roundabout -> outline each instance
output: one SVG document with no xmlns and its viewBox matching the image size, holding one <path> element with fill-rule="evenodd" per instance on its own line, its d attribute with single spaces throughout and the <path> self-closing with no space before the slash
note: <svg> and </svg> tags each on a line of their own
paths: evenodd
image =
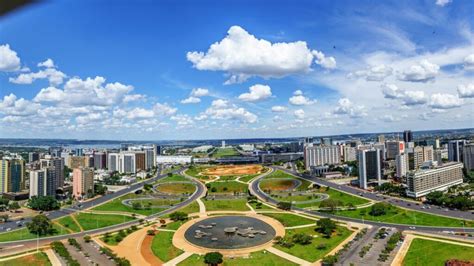
<svg viewBox="0 0 474 266">
<path fill-rule="evenodd" d="M 266 216 L 255 214 L 250 214 L 246 215 L 226 215 L 200 218 L 191 220 L 181 226 L 174 235 L 173 240 L 173 245 L 185 251 L 201 254 L 213 251 L 218 251 L 225 255 L 241 255 L 268 248 L 273 245 L 273 239 L 278 236 L 284 236 L 285 232 L 284 226 L 275 219 Z"/>
</svg>

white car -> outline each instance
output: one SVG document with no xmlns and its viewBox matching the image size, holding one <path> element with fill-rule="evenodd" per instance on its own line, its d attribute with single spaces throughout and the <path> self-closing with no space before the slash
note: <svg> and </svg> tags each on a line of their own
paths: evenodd
<svg viewBox="0 0 474 266">
<path fill-rule="evenodd" d="M 417 228 L 413 226 L 412 226 L 410 227 L 409 228 L 409 229 L 414 230 Z"/>
</svg>

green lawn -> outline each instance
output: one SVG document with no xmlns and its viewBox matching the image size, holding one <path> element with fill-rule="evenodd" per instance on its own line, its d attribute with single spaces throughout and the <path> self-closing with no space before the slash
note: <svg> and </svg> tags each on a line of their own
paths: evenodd
<svg viewBox="0 0 474 266">
<path fill-rule="evenodd" d="M 199 206 L 197 202 L 195 201 L 190 204 L 184 207 L 177 210 L 177 211 L 187 213 L 187 214 L 199 212 Z M 169 213 L 168 215 L 163 216 L 165 217 L 169 217 Z"/>
<path fill-rule="evenodd" d="M 122 201 L 126 199 L 130 199 L 142 197 L 144 196 L 140 194 L 130 193 L 96 207 L 91 210 L 106 211 L 113 211 L 124 212 L 135 213 L 145 215 L 147 216 L 161 211 L 165 209 L 157 208 L 153 208 L 148 210 L 142 209 L 144 210 L 136 210 L 131 207 L 122 204 Z"/>
<path fill-rule="evenodd" d="M 81 230 L 80 228 L 74 220 L 69 216 L 66 216 L 57 220 L 56 221 L 63 226 L 73 231 L 74 232 L 80 232 Z"/>
<path fill-rule="evenodd" d="M 365 204 L 369 202 L 369 200 L 359 197 L 352 195 L 336 190 L 332 189 L 326 190 L 326 188 L 322 188 L 314 192 L 327 194 L 329 195 L 331 199 L 339 200 L 340 201 L 345 205 L 351 203 L 355 206 Z M 321 201 L 317 201 L 319 202 L 305 203 L 294 203 L 299 207 L 319 207 Z M 301 199 L 304 200 L 306 199 Z"/>
<path fill-rule="evenodd" d="M 156 189 L 161 192 L 163 193 L 172 194 L 189 194 L 193 193 L 196 189 L 196 186 L 192 184 L 188 183 L 169 183 L 167 184 L 163 184 L 157 187 Z"/>
<path fill-rule="evenodd" d="M 217 158 L 232 156 L 237 156 L 241 154 L 234 148 L 230 147 L 231 148 L 217 148 L 211 155 L 212 157 Z"/>
<path fill-rule="evenodd" d="M 153 239 L 151 248 L 154 255 L 158 257 L 161 261 L 166 262 L 180 255 L 180 254 L 184 252 L 173 246 L 172 242 L 172 238 L 174 234 L 175 233 L 171 232 L 170 232 L 161 231 L 157 232 Z"/>
<path fill-rule="evenodd" d="M 133 218 L 128 216 L 120 215 L 101 215 L 86 213 L 80 213 L 75 216 L 77 220 L 85 231 L 109 226 L 126 222 L 133 220 L 135 219 Z"/>
<path fill-rule="evenodd" d="M 249 211 L 249 209 L 246 205 L 247 200 L 245 199 L 219 200 L 208 200 L 204 199 L 203 201 L 206 207 L 207 212 L 208 211 L 216 211 L 220 210 L 225 211 L 231 210 L 238 211 Z"/>
<path fill-rule="evenodd" d="M 262 204 L 260 208 L 258 209 L 256 206 L 257 203 L 250 203 L 250 204 L 257 212 L 261 210 L 274 210 L 273 208 L 266 206 L 268 205 Z"/>
<path fill-rule="evenodd" d="M 165 228 L 167 229 L 176 230 L 183 224 L 187 222 L 187 220 L 183 221 L 175 221 L 168 224 L 167 224 Z"/>
<path fill-rule="evenodd" d="M 229 193 L 233 194 L 235 192 L 241 193 L 242 192 L 247 192 L 248 188 L 248 186 L 249 185 L 234 181 L 225 181 L 223 182 L 212 182 L 205 185 L 209 186 L 208 190 L 210 194 L 215 193 Z M 217 191 L 212 191 L 215 189 Z"/>
<path fill-rule="evenodd" d="M 199 173 L 200 173 L 206 169 L 207 168 L 211 166 L 207 165 L 203 165 L 197 166 L 198 165 L 194 165 L 192 166 L 191 166 L 184 172 L 188 175 L 198 178 L 203 178 L 203 176 L 200 176 Z"/>
<path fill-rule="evenodd" d="M 474 248 L 458 245 L 429 240 L 421 239 L 417 238 L 413 240 L 405 257 L 403 263 L 404 266 L 423 266 L 421 265 L 443 266 L 448 259 L 457 259 L 461 260 L 474 261 Z"/>
<path fill-rule="evenodd" d="M 272 266 L 284 266 L 299 265 L 294 263 L 293 263 L 282 258 L 269 252 L 265 251 L 255 252 L 250 254 L 248 258 L 239 257 L 235 258 L 224 258 L 224 262 L 223 262 L 222 266 L 232 266 L 249 265 Z M 194 253 L 193 255 L 177 265 L 182 266 L 207 265 L 204 262 L 203 256 L 198 255 Z"/>
<path fill-rule="evenodd" d="M 265 177 L 264 179 L 277 178 L 298 178 L 285 172 L 281 170 L 277 170 L 275 171 L 274 171 L 270 174 Z"/>
<path fill-rule="evenodd" d="M 271 217 L 277 220 L 282 223 L 285 227 L 289 227 L 303 225 L 311 224 L 315 225 L 317 221 L 303 217 L 288 213 L 266 213 L 262 215 Z"/>
<path fill-rule="evenodd" d="M 190 181 L 189 179 L 181 175 L 173 174 L 172 176 L 168 176 L 158 180 L 156 183 L 163 183 L 177 181 Z"/>
<path fill-rule="evenodd" d="M 255 177 L 260 175 L 265 172 L 265 171 L 266 170 L 262 171 L 262 173 L 257 174 L 253 174 L 245 175 L 241 176 L 239 180 L 244 182 L 248 182 L 254 178 Z"/>
<path fill-rule="evenodd" d="M 0 266 L 22 266 L 27 265 L 44 266 L 48 266 L 52 265 L 48 258 L 46 254 L 42 252 L 37 253 L 10 260 L 8 260 L 0 262 Z"/>
<path fill-rule="evenodd" d="M 362 219 L 362 217 L 366 220 L 385 222 L 399 224 L 434 226 L 459 227 L 463 227 L 462 221 L 457 219 L 440 216 L 433 215 L 421 212 L 404 209 L 393 206 L 389 210 L 386 214 L 379 216 L 372 216 L 369 214 L 370 210 L 370 207 L 355 210 L 351 211 L 347 210 L 342 211 L 338 211 L 334 213 L 336 215 L 354 218 Z M 474 222 L 470 221 L 466 221 L 465 226 L 468 227 L 474 227 Z"/>
<path fill-rule="evenodd" d="M 352 232 L 344 227 L 338 226 L 336 232 L 329 239 L 324 237 L 319 233 L 315 231 L 316 226 L 314 227 L 309 227 L 296 229 L 286 230 L 286 236 L 290 236 L 299 233 L 303 233 L 311 235 L 314 237 L 311 244 L 305 245 L 296 244 L 290 248 L 285 248 L 278 245 L 273 245 L 278 249 L 308 261 L 313 262 L 322 258 L 323 257 L 340 243 L 348 237 L 349 237 Z M 317 246 L 324 243 L 326 247 L 323 249 L 318 249 Z"/>
<path fill-rule="evenodd" d="M 14 230 L 10 232 L 1 233 L 0 236 L 0 242 L 15 241 L 20 240 L 33 239 L 37 238 L 37 234 L 31 234 L 26 227 L 23 228 L 18 230 Z M 44 237 L 60 235 L 68 234 L 69 232 L 57 225 L 53 224 L 53 227 L 56 231 L 52 234 L 40 237 L 40 238 Z"/>
</svg>

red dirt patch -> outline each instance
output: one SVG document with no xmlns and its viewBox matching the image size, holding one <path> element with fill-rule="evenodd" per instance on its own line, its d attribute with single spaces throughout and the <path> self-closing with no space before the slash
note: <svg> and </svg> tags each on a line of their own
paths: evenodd
<svg viewBox="0 0 474 266">
<path fill-rule="evenodd" d="M 202 172 L 202 175 L 215 176 L 223 176 L 242 175 L 255 174 L 260 173 L 263 169 L 264 168 L 260 165 L 223 165 L 225 166 L 220 166 L 209 168 Z"/>
<path fill-rule="evenodd" d="M 146 235 L 142 243 L 141 247 L 141 251 L 140 251 L 143 257 L 146 261 L 152 265 L 162 265 L 163 263 L 162 261 L 153 254 L 151 247 L 154 236 L 152 235 Z M 159 231 L 155 231 L 155 233 L 159 233 Z"/>
</svg>

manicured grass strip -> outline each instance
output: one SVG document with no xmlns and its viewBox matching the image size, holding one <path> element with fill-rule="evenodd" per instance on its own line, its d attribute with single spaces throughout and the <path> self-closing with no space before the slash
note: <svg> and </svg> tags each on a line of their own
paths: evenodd
<svg viewBox="0 0 474 266">
<path fill-rule="evenodd" d="M 172 232 L 158 231 L 154 237 L 152 243 L 151 248 L 154 255 L 158 257 L 161 261 L 166 262 L 178 256 L 184 252 L 173 246 L 172 241 L 172 240 L 174 233 Z"/>
<path fill-rule="evenodd" d="M 260 206 L 260 208 L 257 208 L 257 203 L 254 202 L 249 204 L 254 208 L 254 210 L 258 212 L 258 211 L 265 210 L 276 210 L 262 203 Z"/>
<path fill-rule="evenodd" d="M 193 202 L 185 207 L 182 208 L 177 210 L 177 211 L 187 213 L 187 214 L 199 212 L 199 207 L 198 203 L 194 201 L 195 202 Z"/>
<path fill-rule="evenodd" d="M 312 224 L 315 225 L 317 221 L 289 213 L 266 213 L 262 215 L 271 217 L 277 220 L 282 223 L 285 227 L 290 227 L 295 226 Z"/>
<path fill-rule="evenodd" d="M 185 177 L 181 175 L 173 174 L 175 175 L 169 176 L 168 176 L 157 181 L 156 183 L 163 183 L 177 181 L 191 181 Z"/>
<path fill-rule="evenodd" d="M 76 215 L 77 222 L 78 221 L 82 227 L 85 231 L 109 226 L 126 222 L 133 220 L 135 219 L 133 218 L 128 216 L 118 215 L 105 215 L 101 214 L 101 215 L 85 213 L 80 213 Z"/>
<path fill-rule="evenodd" d="M 236 150 L 237 149 L 230 147 L 232 148 L 217 148 L 211 155 L 212 157 L 217 158 L 225 157 L 230 156 L 237 156 L 241 154 Z"/>
<path fill-rule="evenodd" d="M 285 172 L 280 170 L 277 170 L 273 172 L 265 177 L 264 179 L 277 178 L 298 178 Z"/>
<path fill-rule="evenodd" d="M 320 259 L 333 249 L 340 243 L 344 240 L 351 235 L 352 231 L 351 231 L 344 227 L 338 226 L 336 230 L 330 238 L 326 238 L 315 230 L 316 227 L 308 227 L 296 229 L 286 230 L 286 236 L 291 236 L 297 233 L 304 233 L 310 235 L 314 237 L 311 244 L 305 245 L 296 244 L 290 248 L 286 248 L 279 245 L 274 245 L 274 247 L 290 254 L 308 261 L 313 262 Z M 320 244 L 324 244 L 325 248 L 323 249 L 319 249 L 317 248 Z"/>
<path fill-rule="evenodd" d="M 248 182 L 253 179 L 253 178 L 262 174 L 263 173 L 265 172 L 263 170 L 262 173 L 257 174 L 253 174 L 245 175 L 241 176 L 239 180 L 244 182 Z"/>
<path fill-rule="evenodd" d="M 158 208 L 144 209 L 136 210 L 129 206 L 122 204 L 122 201 L 126 199 L 131 199 L 143 197 L 144 195 L 140 194 L 130 193 L 120 197 L 101 205 L 94 208 L 91 210 L 106 211 L 112 211 L 125 212 L 141 214 L 146 216 L 157 213 L 163 210 L 165 209 Z"/>
<path fill-rule="evenodd" d="M 52 265 L 48 258 L 46 254 L 42 252 L 37 253 L 10 260 L 8 260 L 0 262 L 0 266 L 23 266 L 27 265 L 44 266 L 48 266 Z"/>
<path fill-rule="evenodd" d="M 57 222 L 63 226 L 73 231 L 74 232 L 80 232 L 81 230 L 78 224 L 69 216 L 65 216 L 65 217 L 58 219 Z"/>
<path fill-rule="evenodd" d="M 418 266 L 425 265 L 438 265 L 440 266 L 445 265 L 445 262 L 450 259 L 456 259 L 468 261 L 474 261 L 474 248 L 459 245 L 451 244 L 436 241 L 414 238 L 404 259 L 403 264 L 405 266 L 410 266 L 414 265 Z"/>
<path fill-rule="evenodd" d="M 245 199 L 236 199 L 214 200 L 208 200 L 204 199 L 203 201 L 206 207 L 207 212 L 208 211 L 216 211 L 220 210 L 225 211 L 229 210 L 242 211 L 248 211 L 249 209 L 246 205 L 247 200 Z"/>
<path fill-rule="evenodd" d="M 38 235 L 30 233 L 26 227 L 18 230 L 14 230 L 10 232 L 2 233 L 0 235 L 0 242 L 14 241 L 30 239 L 34 239 L 38 237 L 36 236 Z M 55 229 L 55 232 L 51 234 L 43 236 L 40 236 L 40 238 L 46 237 L 53 236 L 68 234 L 69 232 L 57 225 L 53 224 L 53 228 Z"/>
<path fill-rule="evenodd" d="M 394 206 L 393 206 L 383 215 L 377 216 L 373 216 L 369 214 L 371 207 L 363 208 L 351 211 L 347 210 L 334 212 L 335 215 L 361 219 L 376 221 L 398 224 L 418 225 L 429 226 L 463 227 L 462 220 L 440 216 L 430 214 L 421 212 L 404 209 Z M 465 221 L 465 227 L 474 227 L 474 222 L 470 221 Z"/>
<path fill-rule="evenodd" d="M 166 184 L 166 183 L 157 187 L 157 190 L 163 193 L 172 194 L 182 194 L 187 193 L 191 194 L 192 193 L 196 190 L 196 186 L 192 184 L 188 183 L 170 183 Z"/>
<path fill-rule="evenodd" d="M 227 181 L 223 182 L 212 182 L 207 184 L 209 193 L 222 193 L 247 192 L 248 188 L 248 186 L 249 185 L 234 181 Z"/>
<path fill-rule="evenodd" d="M 222 266 L 234 266 L 249 265 L 272 266 L 286 266 L 299 265 L 294 263 L 280 257 L 269 252 L 263 251 L 257 252 L 252 252 L 248 258 L 241 257 L 231 258 L 224 258 L 224 262 L 223 262 Z M 198 255 L 194 254 L 182 262 L 177 265 L 181 266 L 186 266 L 205 265 L 203 256 Z"/>
</svg>

